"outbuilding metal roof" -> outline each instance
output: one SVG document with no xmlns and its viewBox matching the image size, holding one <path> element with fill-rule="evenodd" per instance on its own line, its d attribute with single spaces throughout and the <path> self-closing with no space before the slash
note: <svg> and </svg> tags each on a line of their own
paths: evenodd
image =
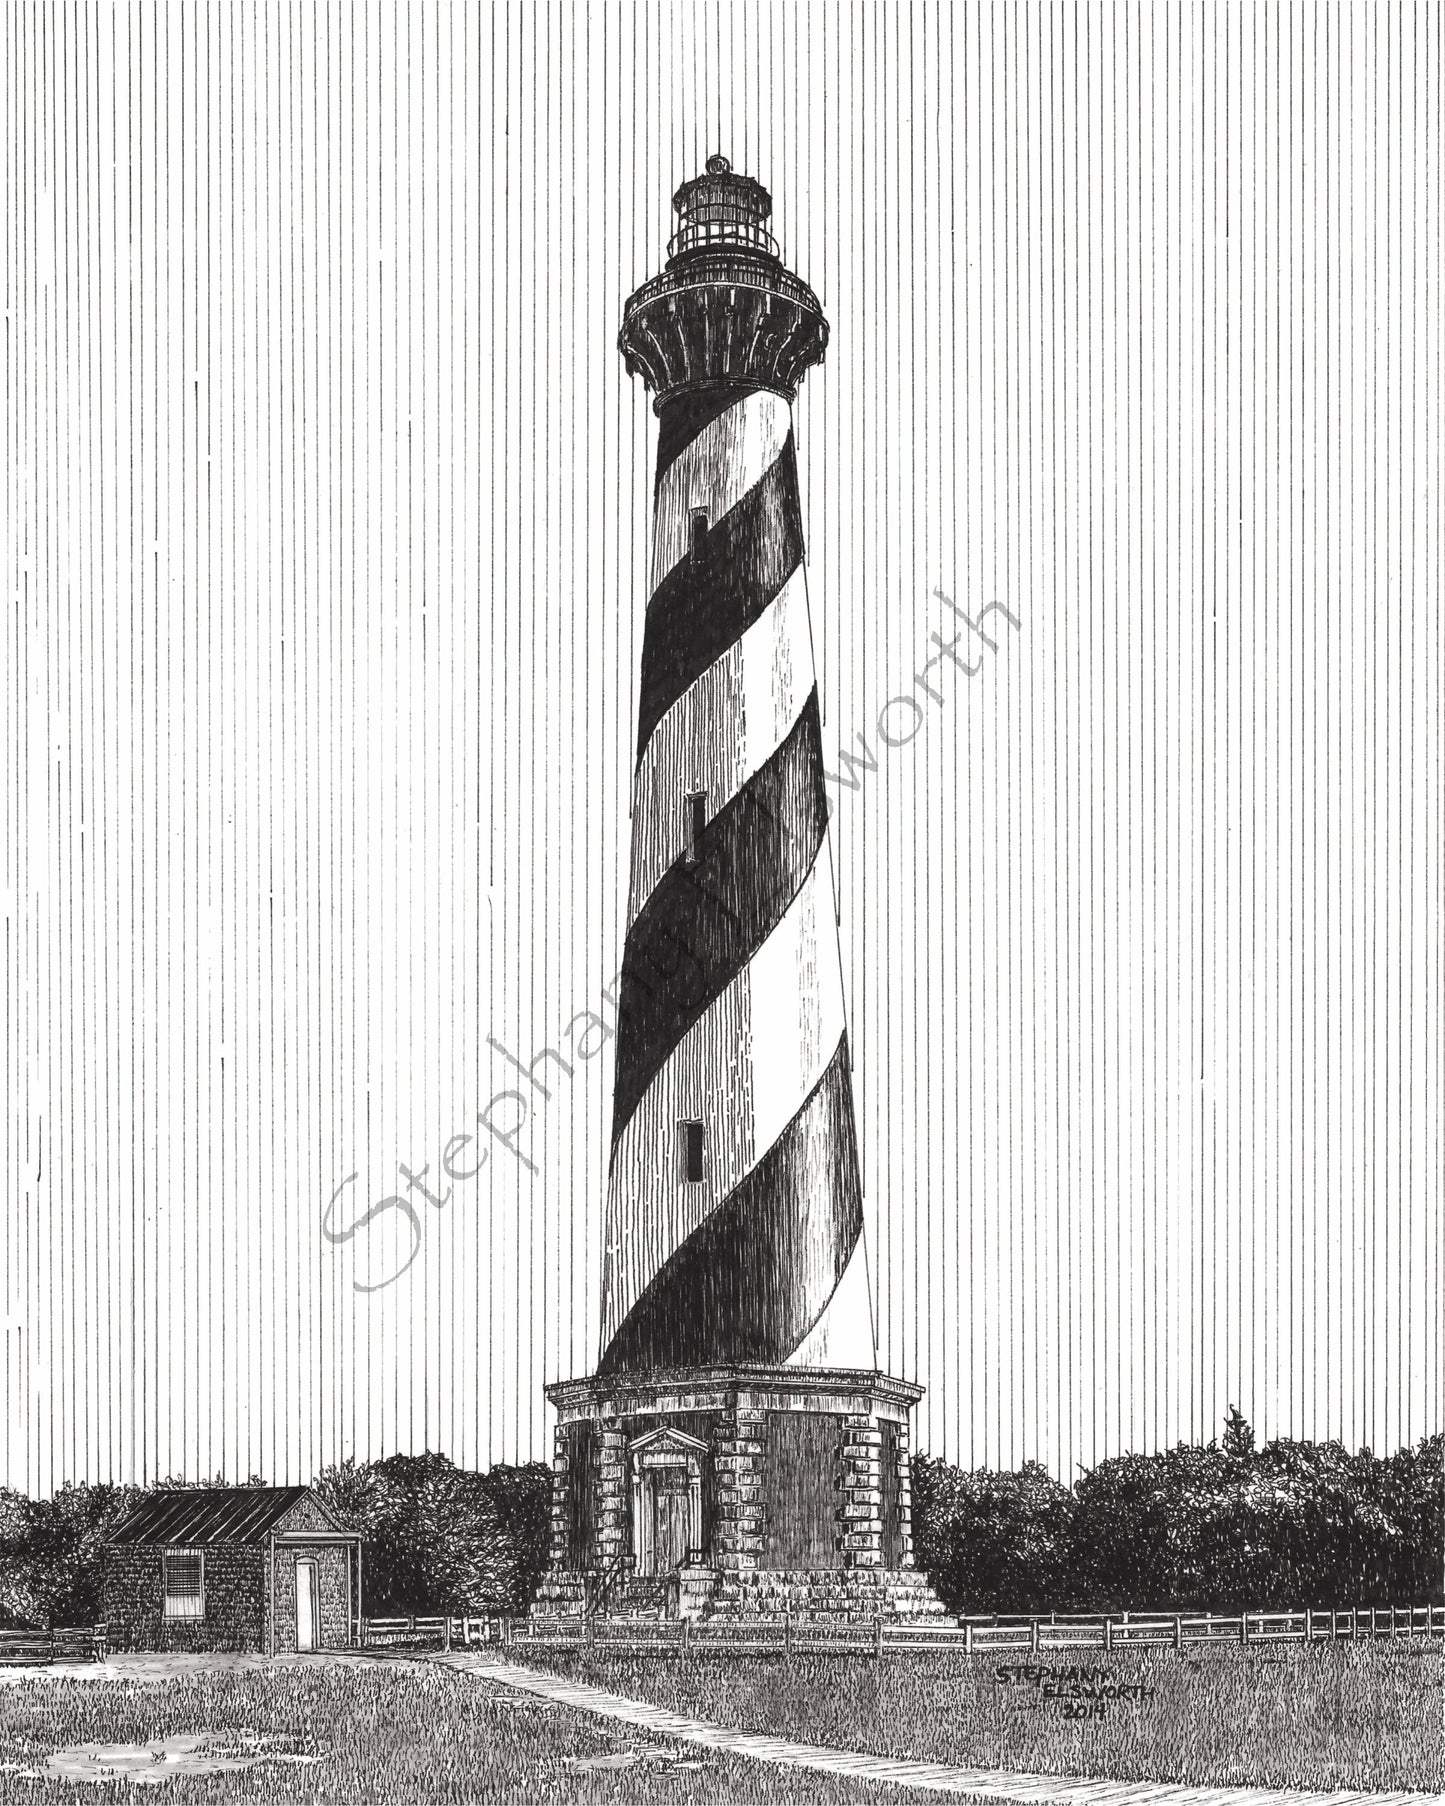
<svg viewBox="0 0 1445 1806">
<path fill-rule="evenodd" d="M 336 1529 L 335 1519 L 305 1486 L 284 1487 L 192 1488 L 158 1491 L 143 1498 L 114 1529 L 109 1540 L 116 1543 L 185 1546 L 227 1543 L 258 1544 L 264 1542 L 297 1504 L 306 1499 Z"/>
</svg>

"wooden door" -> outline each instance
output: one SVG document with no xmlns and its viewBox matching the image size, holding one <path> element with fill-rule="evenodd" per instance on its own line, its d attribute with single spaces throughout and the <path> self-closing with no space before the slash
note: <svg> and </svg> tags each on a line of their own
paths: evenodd
<svg viewBox="0 0 1445 1806">
<path fill-rule="evenodd" d="M 665 1469 L 659 1471 L 658 1503 L 657 1507 L 659 1572 L 668 1573 L 685 1564 L 689 1548 L 691 1488 L 686 1469 Z"/>
<path fill-rule="evenodd" d="M 641 1575 L 667 1575 L 685 1562 L 691 1542 L 694 1486 L 686 1465 L 646 1467 L 639 1483 L 639 1519 L 636 1542 L 637 1572 Z"/>
</svg>

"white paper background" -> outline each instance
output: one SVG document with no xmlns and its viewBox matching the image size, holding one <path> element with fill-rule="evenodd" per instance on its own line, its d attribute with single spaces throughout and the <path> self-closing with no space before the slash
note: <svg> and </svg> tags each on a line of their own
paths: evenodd
<svg viewBox="0 0 1445 1806">
<path fill-rule="evenodd" d="M 923 1442 L 964 1464 L 1076 1463 L 1214 1432 L 1232 1400 L 1260 1430 L 1391 1446 L 1441 1426 L 1441 40 L 1438 8 L 759 7 L 9 9 L 3 19 L 5 697 L 1 997 L 5 1483 L 185 1472 L 304 1479 L 324 1460 L 433 1446 L 471 1464 L 548 1452 L 542 1385 L 593 1360 L 611 1049 L 529 1088 L 487 1038 L 530 1061 L 616 973 L 654 420 L 614 349 L 622 297 L 663 258 L 671 191 L 718 145 L 773 188 L 785 253 L 825 299 L 834 339 L 797 412 L 829 753 L 863 733 L 879 764 L 834 818 L 857 1099 L 886 1365 L 926 1383 Z M 321 1238 L 325 1201 L 355 1171 L 332 1221 L 346 1227 L 421 1171 L 512 1081 L 533 1099 L 513 1155 L 489 1137 L 490 1161 L 438 1209 L 412 1190 L 425 1240 L 405 1278 L 371 1295 L 408 1243 L 394 1206 L 339 1247 Z M 968 608 L 999 600 L 977 676 L 942 668 L 935 703 L 912 681 L 950 617 L 934 587 Z M 911 691 L 926 723 L 908 746 L 880 746 L 879 711 Z"/>
</svg>

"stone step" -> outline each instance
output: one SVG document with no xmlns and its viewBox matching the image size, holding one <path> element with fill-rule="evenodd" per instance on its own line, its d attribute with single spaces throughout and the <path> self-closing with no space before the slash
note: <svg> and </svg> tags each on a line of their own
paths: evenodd
<svg viewBox="0 0 1445 1806">
<path fill-rule="evenodd" d="M 733 1622 L 760 1617 L 775 1618 L 787 1613 L 801 1624 L 843 1623 L 867 1624 L 882 1616 L 885 1622 L 953 1622 L 924 1575 L 911 1571 L 755 1571 L 723 1575 L 705 1618 Z"/>
</svg>

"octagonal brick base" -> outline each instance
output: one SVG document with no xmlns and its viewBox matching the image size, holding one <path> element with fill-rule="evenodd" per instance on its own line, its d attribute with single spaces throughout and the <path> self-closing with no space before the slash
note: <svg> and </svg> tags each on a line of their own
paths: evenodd
<svg viewBox="0 0 1445 1806">
<path fill-rule="evenodd" d="M 875 1371 L 773 1368 L 735 1365 L 562 1381 L 547 1389 L 558 1416 L 555 1440 L 550 1565 L 533 1612 L 736 1619 L 779 1615 L 840 1621 L 944 1619 L 943 1607 L 912 1563 L 909 1414 L 923 1389 Z"/>
</svg>

